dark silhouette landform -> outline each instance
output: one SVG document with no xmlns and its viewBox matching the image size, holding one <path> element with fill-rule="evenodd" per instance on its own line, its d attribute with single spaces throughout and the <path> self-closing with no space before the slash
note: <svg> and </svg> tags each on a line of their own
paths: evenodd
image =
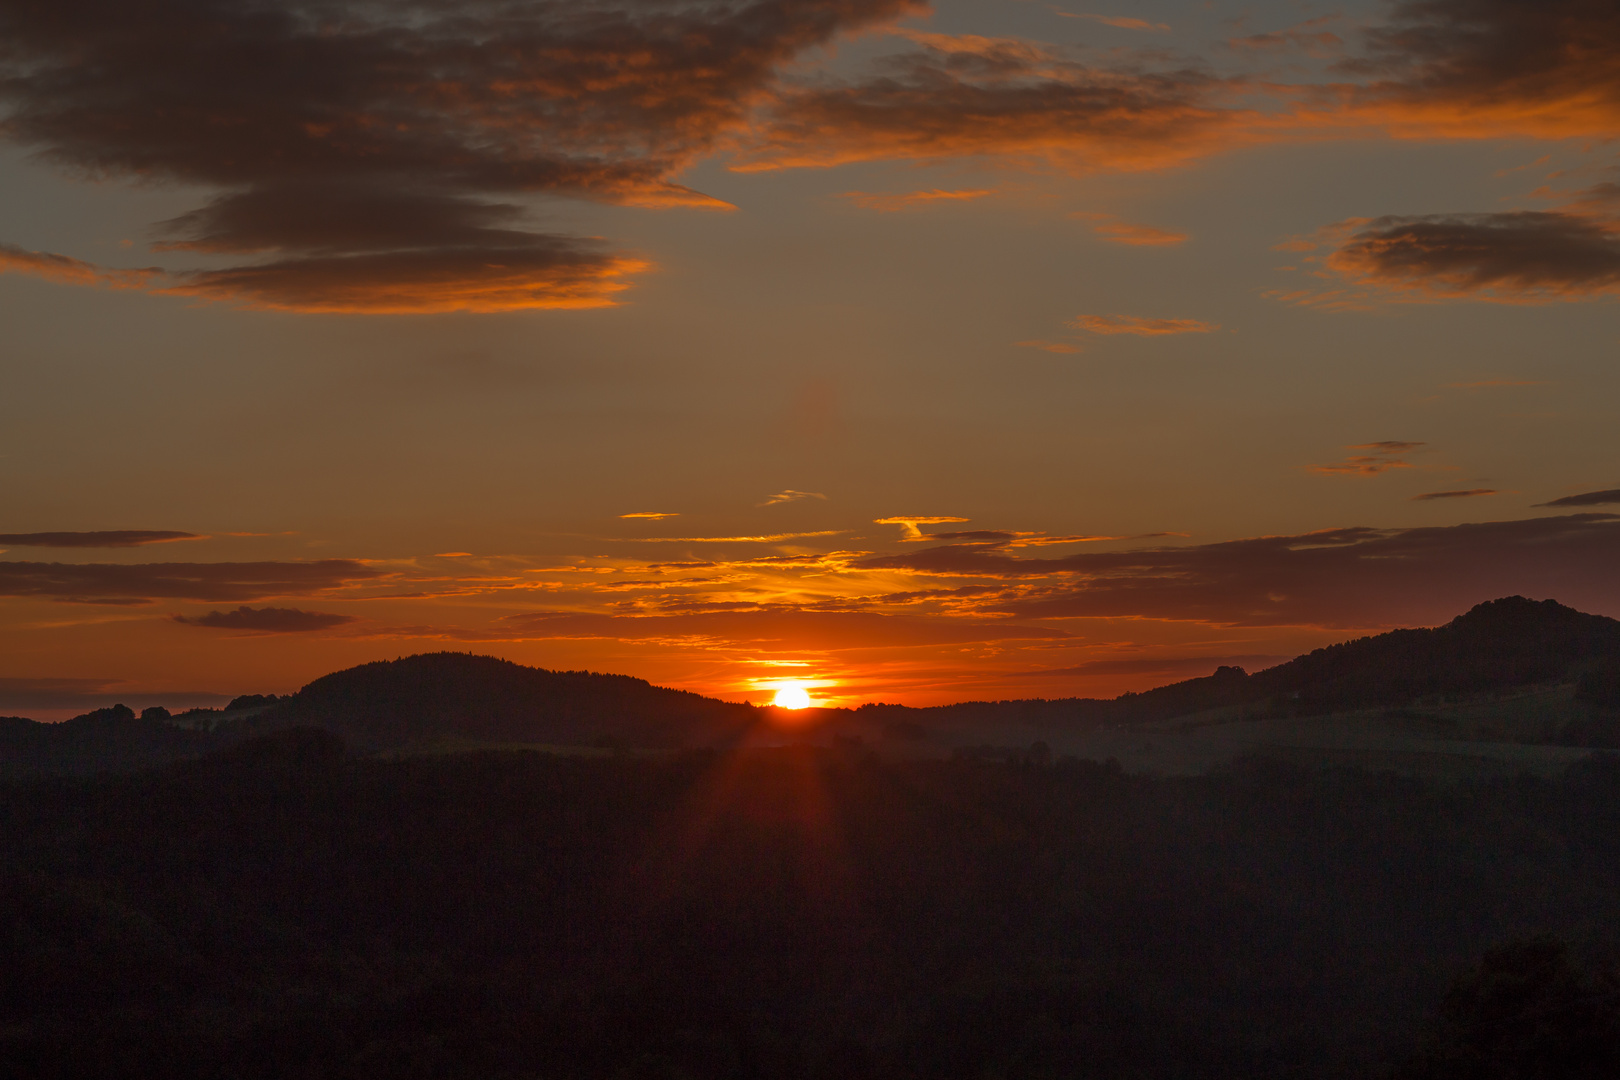
<svg viewBox="0 0 1620 1080">
<path fill-rule="evenodd" d="M 923 708 L 884 704 L 790 711 L 712 699 L 627 676 L 534 668 L 487 656 L 445 651 L 365 664 L 319 678 L 290 696 L 244 695 L 224 707 L 179 713 L 112 706 L 55 724 L 0 717 L 0 775 L 92 772 L 140 767 L 193 757 L 278 730 L 310 726 L 337 734 L 353 752 L 391 755 L 507 748 L 590 753 L 629 753 L 813 744 L 912 756 L 968 756 L 1015 761 L 1030 755 L 1119 761 L 1127 770 L 1190 774 L 1251 754 L 1422 772 L 1558 771 L 1595 749 L 1620 747 L 1620 621 L 1518 596 L 1482 603 L 1437 629 L 1402 629 L 1330 646 L 1256 673 L 1222 665 L 1213 674 L 1107 700 L 1080 698 L 971 702 Z"/>
<path fill-rule="evenodd" d="M 1620 1069 L 1620 756 L 1600 748 L 1614 735 L 1620 622 L 1512 597 L 1482 605 L 1436 630 L 1402 630 L 1331 647 L 1252 675 L 1233 669 L 1122 698 L 824 710 L 789 716 L 609 675 L 546 671 L 464 653 L 417 656 L 335 672 L 286 697 L 243 695 L 222 710 L 105 709 L 55 725 L 12 719 L 0 729 L 0 1062 L 30 1080 L 157 1076 L 172 1080 L 535 1080 L 1252 1080 L 1612 1080 Z"/>
</svg>

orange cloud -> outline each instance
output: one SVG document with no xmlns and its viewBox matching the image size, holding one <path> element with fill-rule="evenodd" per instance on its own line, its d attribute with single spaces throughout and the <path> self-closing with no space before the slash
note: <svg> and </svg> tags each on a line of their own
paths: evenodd
<svg viewBox="0 0 1620 1080">
<path fill-rule="evenodd" d="M 141 288 L 162 272 L 154 269 L 107 269 L 63 255 L 27 250 L 0 242 L 0 273 L 19 273 L 63 284 L 80 285 L 99 285 L 122 289 Z"/>
<path fill-rule="evenodd" d="M 838 196 L 863 209 L 891 212 L 910 209 L 939 202 L 964 201 L 977 199 L 996 194 L 995 189 L 971 189 L 949 190 L 933 189 L 899 194 L 876 194 L 860 192 L 848 192 Z"/>
<path fill-rule="evenodd" d="M 968 518 L 949 516 L 899 516 L 873 520 L 877 524 L 890 524 L 899 525 L 902 530 L 902 540 L 907 541 L 930 540 L 917 526 L 924 524 L 957 523 L 968 522 Z"/>
<path fill-rule="evenodd" d="M 632 542 L 645 543 L 717 543 L 728 542 L 773 543 L 795 539 L 838 535 L 849 530 L 822 530 L 820 531 L 786 533 L 763 535 L 748 535 L 717 537 L 667 537 L 633 538 Z"/>
<path fill-rule="evenodd" d="M 1207 333 L 1219 329 L 1219 325 L 1192 319 L 1158 319 L 1119 315 L 1082 315 L 1071 321 L 1069 325 L 1094 333 L 1106 335 L 1128 334 L 1143 336 L 1158 336 L 1191 333 Z"/>
<path fill-rule="evenodd" d="M 1133 246 L 1176 246 L 1190 239 L 1189 234 L 1160 229 L 1155 227 L 1119 221 L 1114 215 L 1082 212 L 1069 215 L 1077 219 L 1098 221 L 1092 227 L 1094 232 L 1110 242 Z"/>
<path fill-rule="evenodd" d="M 1154 31 L 1169 31 L 1172 27 L 1163 23 L 1152 23 L 1142 19 L 1133 17 L 1069 12 L 1052 6 L 1051 11 L 1061 17 L 1088 20 L 1119 29 Z"/>
<path fill-rule="evenodd" d="M 679 512 L 636 512 L 619 515 L 620 519 L 640 519 L 661 520 L 677 516 L 679 516 Z"/>
<path fill-rule="evenodd" d="M 649 268 L 651 264 L 639 259 L 571 250 L 574 245 L 540 243 L 529 249 L 506 250 L 412 251 L 298 259 L 179 275 L 179 282 L 153 292 L 227 301 L 248 308 L 308 312 L 389 314 L 595 308 L 614 305 L 616 294 L 630 287 L 623 277 Z"/>
<path fill-rule="evenodd" d="M 760 506 L 770 506 L 809 498 L 825 501 L 828 497 L 822 493 L 797 491 L 792 489 L 786 489 L 773 495 L 764 503 Z"/>
<path fill-rule="evenodd" d="M 1056 354 L 1077 354 L 1083 351 L 1083 347 L 1076 345 L 1039 339 L 1032 339 L 1015 343 L 1021 347 L 1029 347 Z"/>
</svg>

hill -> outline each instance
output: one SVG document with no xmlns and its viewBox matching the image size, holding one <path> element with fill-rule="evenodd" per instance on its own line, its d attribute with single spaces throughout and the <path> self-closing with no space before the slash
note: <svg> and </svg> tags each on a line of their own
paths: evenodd
<svg viewBox="0 0 1620 1080">
<path fill-rule="evenodd" d="M 1372 722 L 1433 738 L 1600 747 L 1620 745 L 1620 621 L 1547 601 L 1510 597 L 1481 604 L 1439 628 L 1397 630 L 1330 646 L 1256 673 L 1221 666 L 1213 674 L 1107 700 L 1078 698 L 963 703 L 926 708 L 878 704 L 803 712 L 790 730 L 770 723 L 775 710 L 724 702 L 627 676 L 534 668 L 492 657 L 446 651 L 370 663 L 323 676 L 288 697 L 244 695 L 223 710 L 196 710 L 172 718 L 159 708 L 138 717 L 119 705 L 51 726 L 17 718 L 0 719 L 0 775 L 90 772 L 196 756 L 252 736 L 293 727 L 317 727 L 336 733 L 358 752 L 450 750 L 503 745 L 662 749 L 729 746 L 748 741 L 855 741 L 897 752 L 939 754 L 967 748 L 1027 748 L 1034 740 L 1082 757 L 1118 757 L 1146 768 L 1200 768 L 1256 746 L 1253 723 L 1269 723 L 1266 746 L 1297 735 L 1316 716 L 1314 746 Z M 1237 741 L 1202 734 L 1204 749 L 1171 765 L 1138 755 L 1139 733 L 1167 725 L 1227 725 Z"/>
<path fill-rule="evenodd" d="M 358 746 L 378 749 L 447 742 L 496 743 L 543 743 L 584 746 L 632 746 L 667 749 L 732 742 L 759 721 L 758 709 L 653 685 L 639 678 L 581 671 L 548 671 L 488 656 L 443 652 L 370 663 L 324 676 L 253 717 L 248 726 L 260 730 L 291 726 L 316 726 L 335 731 Z"/>
</svg>

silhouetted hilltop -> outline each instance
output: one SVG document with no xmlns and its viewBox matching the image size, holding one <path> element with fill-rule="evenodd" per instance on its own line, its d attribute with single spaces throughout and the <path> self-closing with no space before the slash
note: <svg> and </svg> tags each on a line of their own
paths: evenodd
<svg viewBox="0 0 1620 1080">
<path fill-rule="evenodd" d="M 259 730 L 292 725 L 318 726 L 337 732 L 360 747 L 387 748 L 445 740 L 637 746 L 666 748 L 713 743 L 736 737 L 758 720 L 756 709 L 657 686 L 630 676 L 534 668 L 493 657 L 445 651 L 371 663 L 324 676 L 257 714 L 250 723 Z"/>
<path fill-rule="evenodd" d="M 918 709 L 892 705 L 869 705 L 857 710 L 898 730 L 909 724 L 923 730 L 935 723 L 1053 727 L 1146 723 L 1234 705 L 1251 705 L 1263 712 L 1308 715 L 1406 703 L 1425 695 L 1491 692 L 1558 680 L 1572 681 L 1596 667 L 1620 662 L 1620 620 L 1579 612 L 1553 600 L 1535 601 L 1515 596 L 1482 603 L 1439 628 L 1401 629 L 1326 647 L 1251 675 L 1236 667 L 1221 666 L 1213 674 L 1111 699 L 1078 698 L 972 702 Z"/>
<path fill-rule="evenodd" d="M 1597 661 L 1620 658 L 1620 620 L 1579 612 L 1552 600 L 1535 601 L 1517 595 L 1483 603 L 1439 628 L 1397 630 L 1320 649 L 1249 677 L 1249 700 L 1287 693 L 1303 714 L 1400 703 L 1425 695 L 1484 692 L 1577 677 Z"/>
</svg>

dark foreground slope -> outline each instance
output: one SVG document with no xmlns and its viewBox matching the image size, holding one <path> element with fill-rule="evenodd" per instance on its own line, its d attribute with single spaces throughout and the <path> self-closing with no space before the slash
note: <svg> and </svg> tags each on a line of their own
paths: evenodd
<svg viewBox="0 0 1620 1080">
<path fill-rule="evenodd" d="M 131 1076 L 257 1080 L 748 1078 L 779 1080 L 1375 1078 L 1411 1056 L 1447 988 L 1495 944 L 1551 934 L 1572 943 L 1572 958 L 1601 957 L 1620 923 L 1620 764 L 1597 759 L 1558 781 L 1518 780 L 1436 787 L 1386 776 L 1250 764 L 1198 778 L 1152 779 L 1072 760 L 1041 767 L 940 760 L 881 761 L 846 751 L 800 749 L 642 758 L 566 758 L 516 751 L 386 760 L 348 758 L 333 735 L 305 728 L 157 773 L 0 787 L 0 1058 L 9 1074 L 40 1079 Z M 1500 953 L 1455 999 L 1428 1055 L 1430 1080 L 1612 1077 L 1617 1012 L 1601 980 L 1538 944 Z M 1517 1046 L 1529 1064 L 1480 1072 L 1479 1048 Z"/>
</svg>

